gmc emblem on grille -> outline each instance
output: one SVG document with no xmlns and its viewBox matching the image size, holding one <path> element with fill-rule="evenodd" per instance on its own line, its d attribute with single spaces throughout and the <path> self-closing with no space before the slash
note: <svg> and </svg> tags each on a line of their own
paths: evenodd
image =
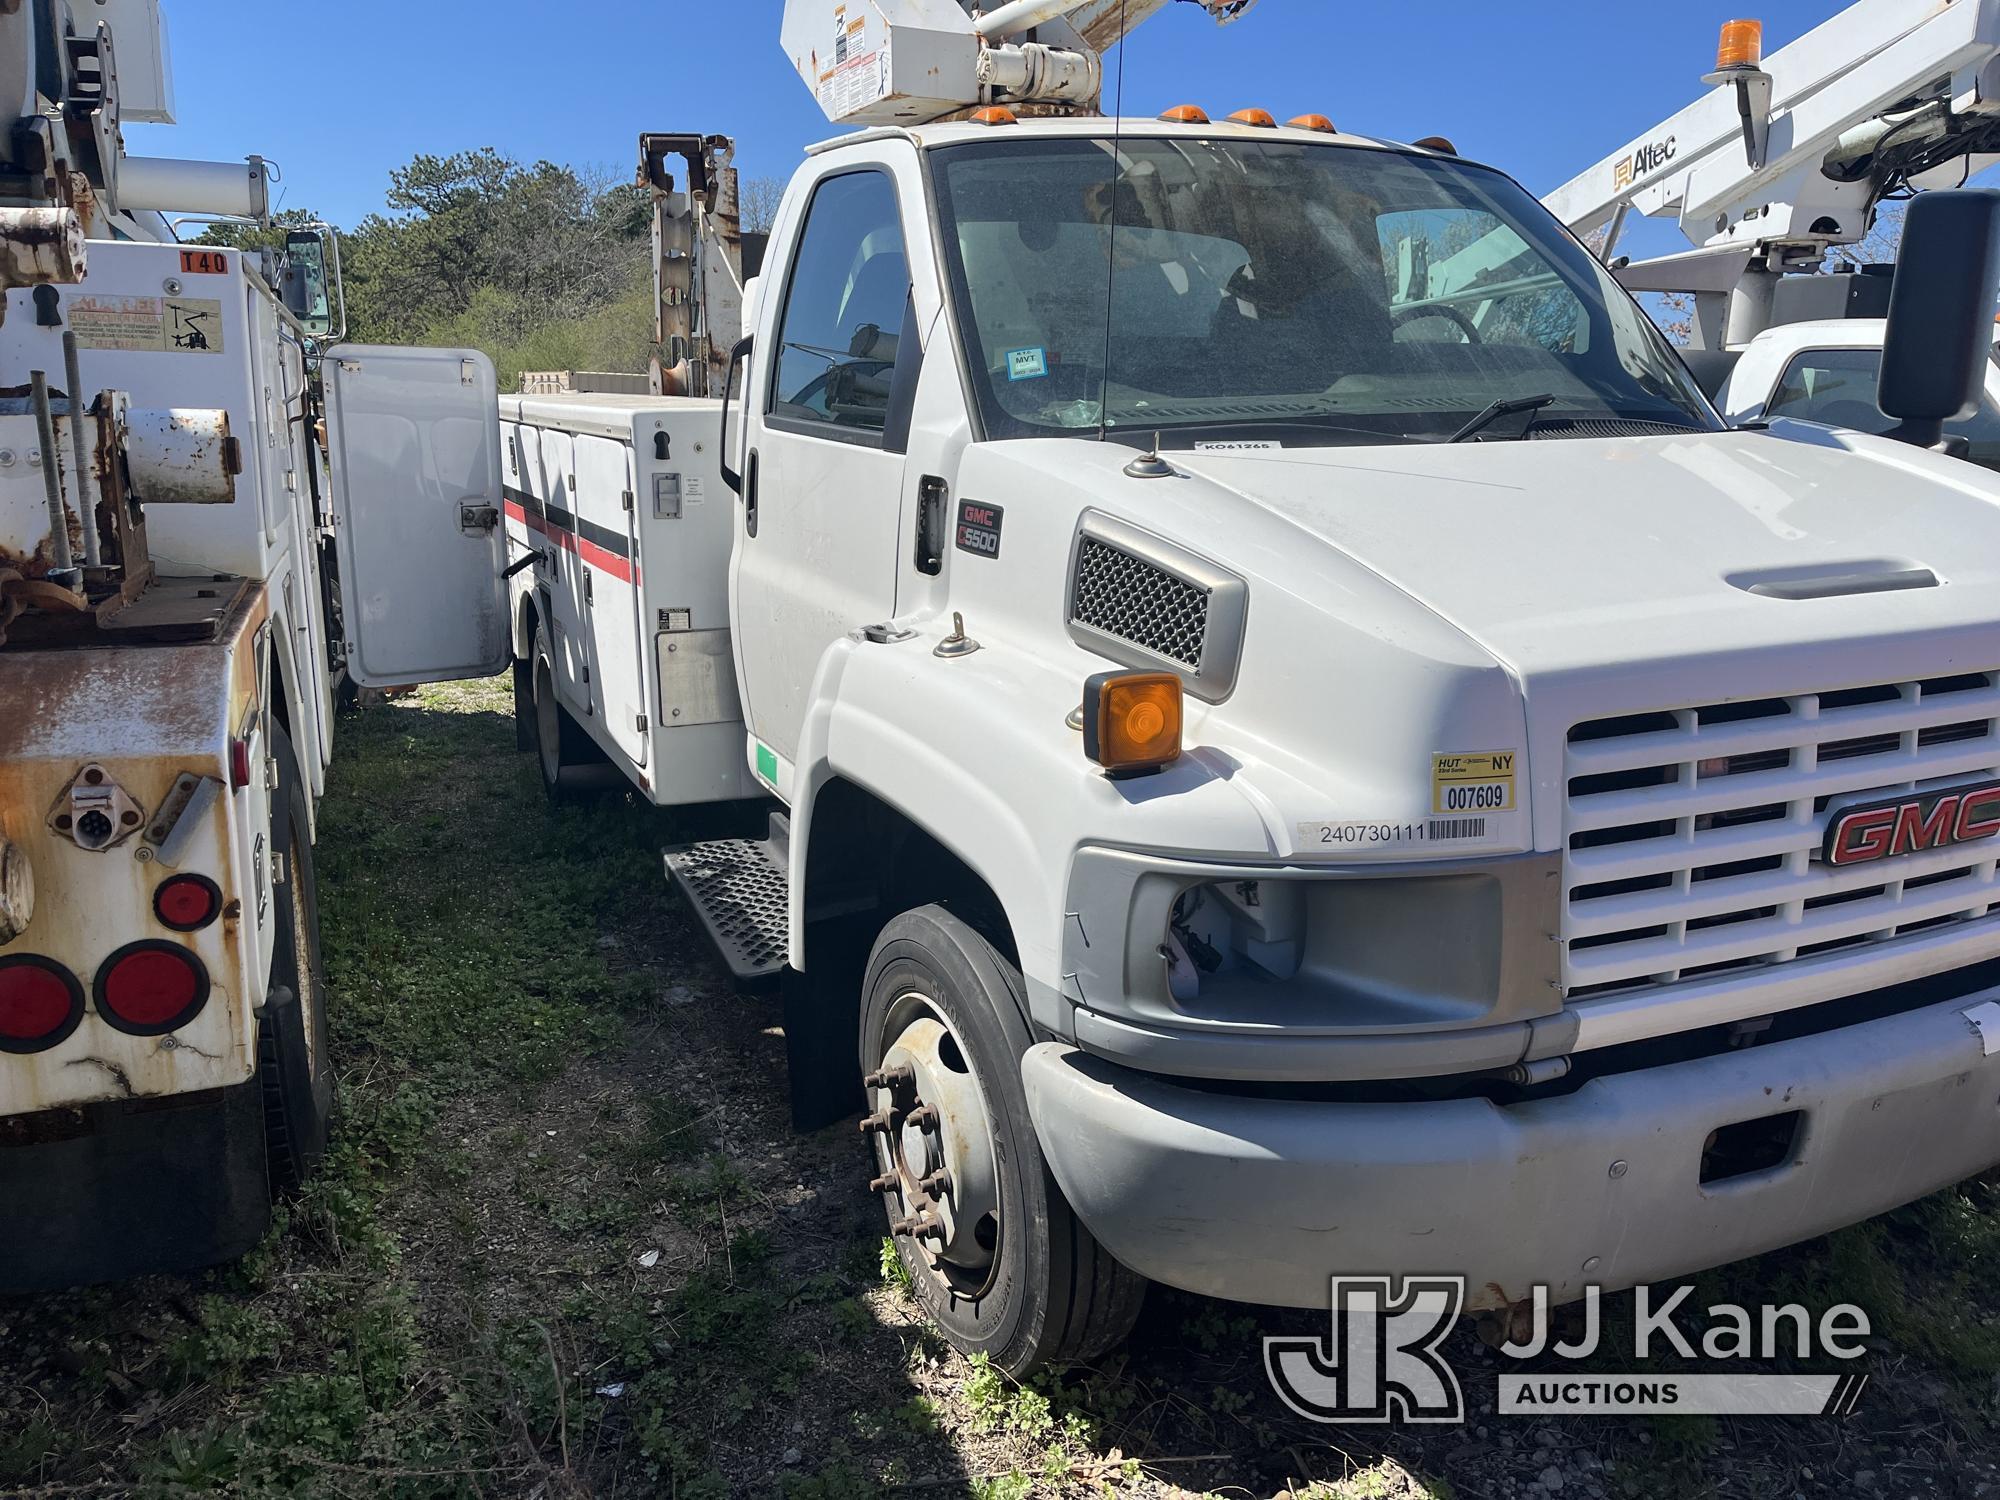
<svg viewBox="0 0 2000 1500">
<path fill-rule="evenodd" d="M 1820 857 L 1834 866 L 1850 866 L 2000 836 L 2000 780 L 1968 786 L 1943 789 L 1839 809 L 1829 823 Z"/>
</svg>

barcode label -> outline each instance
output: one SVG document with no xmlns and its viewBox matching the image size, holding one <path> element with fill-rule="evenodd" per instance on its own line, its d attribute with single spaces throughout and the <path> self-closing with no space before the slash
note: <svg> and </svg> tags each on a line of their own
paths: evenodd
<svg viewBox="0 0 2000 1500">
<path fill-rule="evenodd" d="M 1428 838 L 1434 841 L 1466 839 L 1482 839 L 1486 837 L 1486 819 L 1482 817 L 1433 819 L 1428 822 Z"/>
</svg>

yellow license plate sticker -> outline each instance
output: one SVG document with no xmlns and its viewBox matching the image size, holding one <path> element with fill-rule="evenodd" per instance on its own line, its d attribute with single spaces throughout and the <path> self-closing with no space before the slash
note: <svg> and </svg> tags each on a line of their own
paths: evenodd
<svg viewBox="0 0 2000 1500">
<path fill-rule="evenodd" d="M 1517 753 L 1512 751 L 1433 755 L 1433 814 L 1481 814 L 1511 811 L 1517 807 L 1515 785 Z"/>
</svg>

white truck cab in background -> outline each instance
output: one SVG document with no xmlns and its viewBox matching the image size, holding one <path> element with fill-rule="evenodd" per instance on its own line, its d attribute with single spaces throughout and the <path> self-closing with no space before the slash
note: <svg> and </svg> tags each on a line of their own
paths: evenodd
<svg viewBox="0 0 2000 1500">
<path fill-rule="evenodd" d="M 1977 1020 L 2000 975 L 2000 478 L 1929 450 L 1972 399 L 1985 340 L 1891 338 L 1879 395 L 1903 442 L 1784 420 L 1732 431 L 1611 275 L 1510 178 L 1452 155 L 1247 112 L 1115 121 L 1043 107 L 1087 104 L 1105 7 L 1034 3 L 976 19 L 953 0 L 901 0 L 852 18 L 830 0 L 792 0 L 786 47 L 833 120 L 869 127 L 811 149 L 782 198 L 761 277 L 743 286 L 720 138 L 692 136 L 686 183 L 661 184 L 662 264 L 680 268 L 657 398 L 504 397 L 483 503 L 507 516 L 509 557 L 459 595 L 386 591 L 400 618 L 356 617 L 357 662 L 378 629 L 418 642 L 423 621 L 478 624 L 484 664 L 509 654 L 552 792 L 594 760 L 658 803 L 764 792 L 770 833 L 670 850 L 670 871 L 737 974 L 780 979 L 796 1121 L 814 1127 L 862 1110 L 868 1173 L 922 1303 L 951 1340 L 1011 1372 L 1100 1352 L 1128 1329 L 1148 1280 L 1251 1302 L 1323 1307 L 1331 1274 L 1461 1273 L 1474 1309 L 1677 1277 L 1872 1215 L 2000 1161 L 2000 1048 Z M 1905 254 L 1909 298 L 1991 299 L 2000 226 L 1991 198 L 1934 197 Z M 471 482 L 351 496 L 342 545 L 370 546 L 375 507 L 405 510 L 408 549 L 461 546 Z M 1478 242 L 1485 270 L 1456 283 L 1431 271 Z M 712 665 L 696 695 L 681 648 Z"/>
<path fill-rule="evenodd" d="M 1713 395 L 1719 411 L 1734 424 L 1786 416 L 1879 436 L 1896 425 L 1876 404 L 1886 327 L 1884 318 L 1812 319 L 1768 328 L 1738 353 Z M 1946 423 L 1947 435 L 1964 439 L 1964 457 L 1989 469 L 2000 469 L 2000 363 L 1989 356 L 1975 410 L 1968 416 Z M 1689 361 L 1699 377 L 1705 371 L 1698 355 Z"/>
</svg>

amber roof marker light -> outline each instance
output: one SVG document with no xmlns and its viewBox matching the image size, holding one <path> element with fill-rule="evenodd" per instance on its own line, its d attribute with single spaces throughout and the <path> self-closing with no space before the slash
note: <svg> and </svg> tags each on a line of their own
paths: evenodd
<svg viewBox="0 0 2000 1500">
<path fill-rule="evenodd" d="M 1307 113 L 1296 116 L 1287 122 L 1290 128 L 1330 134 L 1337 133 L 1337 128 L 1330 118 L 1323 114 Z"/>
<path fill-rule="evenodd" d="M 1253 107 L 1234 112 L 1228 118 L 1230 122 L 1261 129 L 1276 129 L 1276 121 L 1269 111 Z"/>
<path fill-rule="evenodd" d="M 1760 68 L 1762 62 L 1763 30 L 1761 19 L 1737 19 L 1725 22 L 1721 28 L 1716 63 L 1717 71 Z"/>
</svg>

